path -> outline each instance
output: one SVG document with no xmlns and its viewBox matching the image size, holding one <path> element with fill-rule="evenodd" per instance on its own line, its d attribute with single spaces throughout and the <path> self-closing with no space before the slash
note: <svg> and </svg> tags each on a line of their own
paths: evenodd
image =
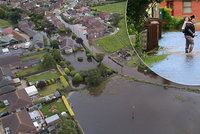
<svg viewBox="0 0 200 134">
<path fill-rule="evenodd" d="M 169 54 L 169 56 L 164 60 L 158 63 L 152 64 L 151 69 L 159 75 L 167 79 L 177 83 L 188 85 L 200 85 L 200 36 L 195 37 L 195 44 L 193 52 L 190 54 L 185 54 L 185 41 L 183 33 L 179 32 L 170 32 L 163 34 L 162 38 L 159 42 L 159 46 L 163 47 L 163 49 L 159 50 L 158 54 Z M 199 36 L 200 32 L 197 32 Z"/>
</svg>

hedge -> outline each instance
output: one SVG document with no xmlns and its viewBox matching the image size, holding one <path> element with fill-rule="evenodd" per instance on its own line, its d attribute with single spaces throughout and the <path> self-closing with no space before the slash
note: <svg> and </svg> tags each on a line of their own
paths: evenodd
<svg viewBox="0 0 200 134">
<path fill-rule="evenodd" d="M 70 74 L 70 70 L 66 67 L 64 70 L 67 75 Z"/>
<path fill-rule="evenodd" d="M 64 71 L 62 69 L 60 65 L 56 65 L 57 69 L 61 75 L 66 75 Z"/>
<path fill-rule="evenodd" d="M 64 88 L 68 88 L 69 87 L 69 83 L 67 81 L 64 77 L 65 76 L 60 76 L 60 80 L 64 87 Z"/>
</svg>

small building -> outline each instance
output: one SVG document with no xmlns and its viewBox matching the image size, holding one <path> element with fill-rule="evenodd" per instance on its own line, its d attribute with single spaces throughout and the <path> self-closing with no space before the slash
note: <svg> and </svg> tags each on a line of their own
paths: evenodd
<svg viewBox="0 0 200 134">
<path fill-rule="evenodd" d="M 6 54 L 10 53 L 9 49 L 7 48 L 3 48 L 2 50 L 3 54 Z"/>
<path fill-rule="evenodd" d="M 45 121 L 48 126 L 56 124 L 54 123 L 59 120 L 59 118 L 58 114 L 56 114 L 54 115 L 49 117 L 45 119 Z"/>
<path fill-rule="evenodd" d="M 25 90 L 30 97 L 32 96 L 36 96 L 38 93 L 38 92 L 37 88 L 33 85 L 32 86 L 26 87 Z"/>
<path fill-rule="evenodd" d="M 0 36 L 0 47 L 5 47 L 10 45 L 14 45 L 14 44 L 18 43 L 18 41 L 12 37 L 10 36 Z"/>
</svg>

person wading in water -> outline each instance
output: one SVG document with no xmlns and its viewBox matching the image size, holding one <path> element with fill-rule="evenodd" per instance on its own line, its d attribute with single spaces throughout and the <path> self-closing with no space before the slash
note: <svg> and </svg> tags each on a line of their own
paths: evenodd
<svg viewBox="0 0 200 134">
<path fill-rule="evenodd" d="M 186 41 L 185 53 L 191 53 L 193 49 L 194 45 L 195 30 L 195 26 L 194 25 L 195 21 L 195 17 L 196 16 L 192 15 L 187 23 L 186 22 L 184 33 Z"/>
</svg>

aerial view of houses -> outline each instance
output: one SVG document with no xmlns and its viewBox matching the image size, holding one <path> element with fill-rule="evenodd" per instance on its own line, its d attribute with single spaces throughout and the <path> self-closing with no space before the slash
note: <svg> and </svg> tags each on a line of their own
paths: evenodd
<svg viewBox="0 0 200 134">
<path fill-rule="evenodd" d="M 117 73 L 103 62 L 104 56 L 114 63 L 114 59 L 109 58 L 103 53 L 107 52 L 112 53 L 122 48 L 127 45 L 128 35 L 123 38 L 125 29 L 125 20 L 124 16 L 125 8 L 125 2 L 111 1 L 101 0 L 103 1 L 68 0 L 47 0 L 43 1 L 39 0 L 8 0 L 0 2 L 0 133 L 10 134 L 29 133 L 39 133 L 43 134 L 47 133 L 80 134 L 84 132 L 76 119 L 72 104 L 67 99 L 71 92 L 97 86 L 104 80 L 111 75 Z M 105 42 L 115 43 L 119 44 L 119 48 L 112 47 L 107 50 Z M 107 6 L 111 6 L 121 7 L 119 11 L 114 8 L 106 11 Z M 127 41 L 125 44 L 118 38 L 119 36 Z M 102 46 L 98 44 L 101 42 Z"/>
</svg>

